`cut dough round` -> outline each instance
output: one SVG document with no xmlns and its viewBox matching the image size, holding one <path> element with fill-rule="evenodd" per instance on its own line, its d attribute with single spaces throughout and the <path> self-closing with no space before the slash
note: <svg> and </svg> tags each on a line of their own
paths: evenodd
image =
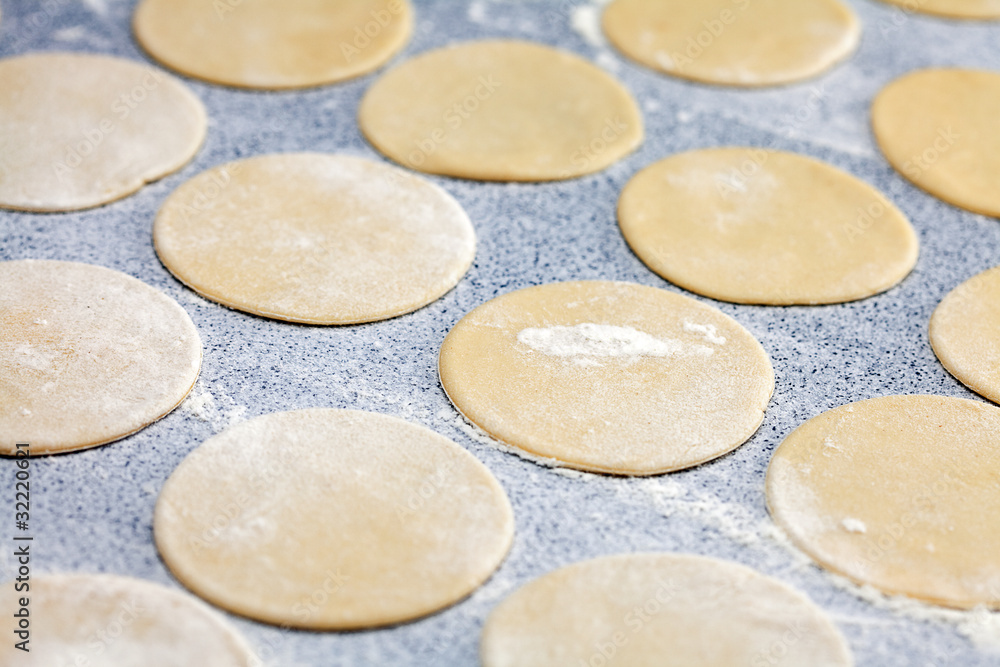
<svg viewBox="0 0 1000 667">
<path fill-rule="evenodd" d="M 31 579 L 30 592 L 15 592 L 12 582 L 5 584 L 0 598 L 4 610 L 15 614 L 21 596 L 30 597 L 30 652 L 26 653 L 14 648 L 15 639 L 0 644 L 0 664 L 28 667 L 52 667 L 56 665 L 87 665 L 91 667 L 116 667 L 141 664 L 147 667 L 189 667 L 193 665 L 211 665 L 215 667 L 248 667 L 259 662 L 241 636 L 219 614 L 189 595 L 142 580 L 116 576 L 75 574 L 71 575 L 47 575 Z"/>
<path fill-rule="evenodd" d="M 29 443 L 31 455 L 51 454 L 88 448 L 114 441 L 149 425 L 175 408 L 191 390 L 200 370 L 202 350 L 199 334 L 187 313 L 170 298 L 135 278 L 106 268 L 70 262 L 23 260 L 0 263 L 0 455 L 14 455 L 17 443 Z"/>
<path fill-rule="evenodd" d="M 546 181 L 572 178 L 603 170 L 634 150 L 641 142 L 643 134 L 641 114 L 628 91 L 604 71 L 574 55 L 537 44 L 518 41 L 482 41 L 457 45 L 423 54 L 391 70 L 374 83 L 361 102 L 358 121 L 365 136 L 382 154 L 414 170 L 463 178 L 493 181 Z"/>
<path fill-rule="evenodd" d="M 816 76 L 850 56 L 859 45 L 861 26 L 850 8 L 838 0 L 698 0 L 615 0 L 603 14 L 603 27 L 612 44 L 628 57 L 646 66 L 675 76 L 707 83 L 749 87 L 787 84 Z"/>
<path fill-rule="evenodd" d="M 268 89 L 285 89 L 323 85 L 357 77 L 378 68 L 404 47 L 411 34 L 413 14 L 409 0 L 297 0 L 293 11 L 281 0 L 144 0 L 136 9 L 133 25 L 137 40 L 152 57 L 169 67 L 190 76 L 229 86 Z"/>
<path fill-rule="evenodd" d="M 876 98 L 872 108 L 872 120 L 875 136 L 888 161 L 911 182 L 933 195 L 961 208 L 1000 218 L 1000 190 L 997 186 L 997 176 L 1000 172 L 1000 87 L 1000 73 L 954 69 L 927 69 L 908 74 L 887 85 Z"/>
<path fill-rule="evenodd" d="M 936 309 L 930 324 L 930 340 L 936 354 L 947 370 L 972 390 L 996 403 L 1000 403 L 1000 266 L 974 277 L 951 292 Z"/>
<path fill-rule="evenodd" d="M 909 12 L 917 12 L 950 18 L 973 19 L 989 19 L 1000 18 L 1000 0 L 882 0 L 885 2 L 902 7 Z"/>
<path fill-rule="evenodd" d="M 595 665 L 639 667 L 728 667 L 735 665 L 808 665 L 816 667 L 850 667 L 853 663 L 845 641 L 821 609 L 797 591 L 742 565 L 704 557 L 668 554 L 639 554 L 600 558 L 561 568 L 525 585 L 501 603 L 488 618 L 480 641 L 483 667 L 549 667 L 553 665 Z"/>
<path fill-rule="evenodd" d="M 1000 506 L 997 482 L 1000 477 L 1000 409 L 977 401 L 933 396 L 891 396 L 851 404 L 822 414 L 796 429 L 776 451 L 767 474 L 767 499 L 774 519 L 806 553 L 824 567 L 862 584 L 869 584 L 888 594 L 901 594 L 948 607 L 969 608 L 982 605 L 1000 609 L 1000 532 L 995 529 Z"/>
<path fill-rule="evenodd" d="M 640 171 L 625 187 L 619 203 L 619 221 L 624 236 L 638 257 L 660 276 L 688 290 L 720 300 L 746 304 L 805 305 L 838 303 L 860 299 L 885 291 L 903 280 L 917 264 L 919 241 L 907 218 L 885 197 L 869 185 L 829 165 L 796 154 L 747 148 L 721 148 L 695 151 L 672 156 Z"/>
<path fill-rule="evenodd" d="M 457 602 L 483 583 L 501 563 L 513 540 L 513 514 L 506 495 L 491 473 L 469 453 L 437 433 L 392 417 L 356 411 L 313 409 L 267 415 L 231 428 L 206 442 L 183 461 L 163 487 L 155 512 L 154 533 L 161 555 L 179 580 L 206 599 L 239 614 L 270 623 L 313 629 L 360 629 L 397 623 L 424 616 Z"/>
<path fill-rule="evenodd" d="M 440 298 L 461 280 L 475 257 L 475 233 L 462 207 L 443 189 L 403 170 L 359 158 L 319 154 L 282 154 L 247 159 L 211 169 L 185 183 L 171 195 L 160 210 L 154 226 L 155 248 L 162 262 L 179 279 L 201 294 L 227 306 L 269 318 L 312 324 L 350 324 L 380 320 L 411 312 Z"/>
<path fill-rule="evenodd" d="M 693 466 L 726 454 L 748 440 L 759 427 L 775 384 L 772 368 L 766 353 L 750 332 L 715 308 L 664 290 L 619 282 L 570 282 L 533 287 L 504 295 L 473 310 L 454 327 L 442 345 L 439 364 L 442 385 L 459 412 L 487 433 L 534 456 L 547 458 L 580 470 L 628 475 L 653 475 Z"/>
<path fill-rule="evenodd" d="M 0 59 L 0 208 L 48 212 L 79 210 L 109 203 L 136 192 L 145 184 L 176 171 L 193 158 L 204 139 L 207 123 L 203 105 L 182 83 L 159 70 L 125 59 L 85 54 L 44 53 Z"/>
</svg>

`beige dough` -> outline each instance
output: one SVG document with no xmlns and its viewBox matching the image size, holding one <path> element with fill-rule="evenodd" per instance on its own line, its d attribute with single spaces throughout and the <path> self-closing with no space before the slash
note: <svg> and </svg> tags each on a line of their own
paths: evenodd
<svg viewBox="0 0 1000 667">
<path fill-rule="evenodd" d="M 860 39 L 860 25 L 850 8 L 838 0 L 675 0 L 615 0 L 603 14 L 603 27 L 612 44 L 630 58 L 649 67 L 675 76 L 707 83 L 749 87 L 787 84 L 816 76 L 848 57 L 855 51 Z"/>
<path fill-rule="evenodd" d="M 744 443 L 759 427 L 774 386 L 773 372 L 766 353 L 750 332 L 716 309 L 665 290 L 617 282 L 570 282 L 528 288 L 496 298 L 469 313 L 451 330 L 441 349 L 439 367 L 442 385 L 455 406 L 465 417 L 496 438 L 533 456 L 548 458 L 580 470 L 628 475 L 652 475 L 690 467 L 723 455 Z"/>
<path fill-rule="evenodd" d="M 195 155 L 206 133 L 206 116 L 201 102 L 180 82 L 161 71 L 133 61 L 97 55 L 48 53 L 0 59 L 0 208 L 53 212 L 85 209 L 115 201 L 139 190 L 143 185 L 178 170 Z"/>
<path fill-rule="evenodd" d="M 318 154 L 285 154 L 253 158 L 216 167 L 190 180 L 171 195 L 160 210 L 154 226 L 155 248 L 162 262 L 172 273 L 197 292 L 227 306 L 266 317 L 309 324 L 350 324 L 380 320 L 411 312 L 440 298 L 461 280 L 475 257 L 475 236 L 471 223 L 459 204 L 440 187 L 400 169 L 358 158 Z"/>
<path fill-rule="evenodd" d="M 910 273 L 918 258 L 918 239 L 908 220 L 888 199 L 867 184 L 827 164 L 795 154 L 748 148 L 724 148 L 693 151 L 673 156 L 642 170 L 626 185 L 619 202 L 619 222 L 625 238 L 641 260 L 662 277 L 686 289 L 716 299 L 738 303 L 778 305 L 839 303 L 864 298 L 892 288 Z"/>
<path fill-rule="evenodd" d="M 1000 511 L 1000 409 L 978 401 L 932 396 L 892 396 L 852 404 L 821 414 L 794 431 L 776 451 L 767 475 L 767 498 L 774 519 L 804 551 L 824 567 L 862 584 L 869 584 L 888 594 L 901 594 L 948 607 L 969 608 L 982 605 L 1000 609 L 1000 532 L 995 528 Z"/>
<path fill-rule="evenodd" d="M 608 73 L 572 54 L 529 42 L 496 40 L 466 43 L 425 53 L 389 71 L 373 84 L 361 102 L 359 114 L 360 127 L 367 138 L 381 153 L 411 169 L 462 178 L 492 181 L 546 181 L 573 178 L 602 170 L 632 152 L 643 141 L 642 116 L 629 92 Z"/>
<path fill-rule="evenodd" d="M 169 67 L 190 76 L 225 85 L 250 88 L 283 89 L 323 85 L 356 77 L 380 67 L 405 45 L 411 34 L 413 18 L 409 0 L 296 0 L 292 11 L 285 0 L 144 0 L 135 11 L 133 26 L 138 41 L 154 58 Z"/>
<path fill-rule="evenodd" d="M 910 12 L 917 12 L 951 18 L 972 19 L 985 19 L 1000 18 L 1000 0 L 882 0 L 888 3 L 899 6 Z"/>
<path fill-rule="evenodd" d="M 190 317 L 175 301 L 137 279 L 106 268 L 79 263 L 31 260 L 0 262 L 0 455 L 13 455 L 18 443 L 29 443 L 31 455 L 60 453 L 97 446 L 127 436 L 166 415 L 185 398 L 198 376 L 202 354 L 200 338 Z"/>
<path fill-rule="evenodd" d="M 741 565 L 705 557 L 668 554 L 638 554 L 600 558 L 561 568 L 525 585 L 501 603 L 488 618 L 481 640 L 482 667 L 593 667 L 721 667 L 769 665 L 807 665 L 811 667 L 849 667 L 854 663 L 843 638 L 821 609 L 797 591 Z"/>
<path fill-rule="evenodd" d="M 930 326 L 930 340 L 935 352 L 947 370 L 972 390 L 996 403 L 1000 403 L 1000 266 L 974 277 L 951 292 L 942 302 L 933 315 Z"/>
<path fill-rule="evenodd" d="M 514 519 L 506 495 L 491 473 L 469 453 L 437 433 L 392 417 L 356 411 L 313 409 L 266 415 L 231 428 L 205 442 L 182 462 L 163 487 L 155 512 L 154 535 L 161 555 L 178 579 L 202 597 L 232 611 L 264 622 L 314 629 L 358 629 L 399 623 L 433 613 L 467 596 L 495 571 L 511 545 Z"/>
<path fill-rule="evenodd" d="M 1000 160 L 1000 74 L 984 71 L 949 69 L 931 69 L 912 72 L 892 82 L 879 93 L 872 107 L 872 120 L 875 136 L 888 161 L 910 181 L 931 194 L 959 207 L 978 213 L 1000 217 L 1000 190 L 997 186 Z"/>
<path fill-rule="evenodd" d="M 252 667 L 260 664 L 243 639 L 220 615 L 193 597 L 147 581 L 117 576 L 72 574 L 32 577 L 29 592 L 15 592 L 13 582 L 5 583 L 0 594 L 0 602 L 7 618 L 19 608 L 20 596 L 30 596 L 30 653 L 14 649 L 13 643 L 21 640 L 12 635 L 0 644 L 0 664 L 24 667 L 47 667 L 85 665 L 89 667 L 118 667 L 140 665 L 147 667 L 190 667 L 195 664 L 216 667 Z"/>
</svg>

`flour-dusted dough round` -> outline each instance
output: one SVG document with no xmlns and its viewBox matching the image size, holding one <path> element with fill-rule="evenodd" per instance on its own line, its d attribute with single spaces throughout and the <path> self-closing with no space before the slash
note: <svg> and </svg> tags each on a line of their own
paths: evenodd
<svg viewBox="0 0 1000 667">
<path fill-rule="evenodd" d="M 749 87 L 787 84 L 816 76 L 853 54 L 860 40 L 861 26 L 850 8 L 838 0 L 685 0 L 615 0 L 603 14 L 603 27 L 612 44 L 630 58 L 651 68 L 676 76 L 707 83 Z"/>
<path fill-rule="evenodd" d="M 687 152 L 667 158 L 641 171 L 626 186 L 619 201 L 619 221 L 624 236 L 639 258 L 660 276 L 691 291 L 720 300 L 739 303 L 777 305 L 838 303 L 864 298 L 886 290 L 903 280 L 913 268 L 918 258 L 919 241 L 907 218 L 877 190 L 852 176 L 822 162 L 791 153 L 749 148 L 723 148 Z"/>
<path fill-rule="evenodd" d="M 178 170 L 195 155 L 206 133 L 206 116 L 201 102 L 179 81 L 157 69 L 125 59 L 86 54 L 39 53 L 0 60 L 0 208 L 48 212 L 79 210 L 102 205 L 130 195 L 146 184 Z"/>
<path fill-rule="evenodd" d="M 189 595 L 143 580 L 116 576 L 72 574 L 32 577 L 29 592 L 16 592 L 12 581 L 3 585 L 0 601 L 7 617 L 17 611 L 20 596 L 30 597 L 30 653 L 14 649 L 15 634 L 0 644 L 0 664 L 22 667 L 45 667 L 85 665 L 89 667 L 118 667 L 142 665 L 146 667 L 190 667 L 195 664 L 216 667 L 251 667 L 261 664 L 243 639 L 219 614 Z"/>
<path fill-rule="evenodd" d="M 365 74 L 381 66 L 406 44 L 412 31 L 413 13 L 409 0 L 295 0 L 292 7 L 287 0 L 144 0 L 136 9 L 133 25 L 136 37 L 144 49 L 164 65 L 190 76 L 229 86 L 266 89 L 282 89 L 308 87 L 338 82 Z"/>
<path fill-rule="evenodd" d="M 526 584 L 501 603 L 488 618 L 480 641 L 483 667 L 605 666 L 610 667 L 718 667 L 769 665 L 808 665 L 812 667 L 849 667 L 854 663 L 843 638 L 821 609 L 797 591 L 742 565 L 705 557 L 669 554 L 634 554 L 600 558 L 564 567 Z"/>
<path fill-rule="evenodd" d="M 504 491 L 486 467 L 453 442 L 425 428 L 383 415 L 345 410 L 313 409 L 266 415 L 231 428 L 204 443 L 183 461 L 165 484 L 153 519 L 156 543 L 168 567 L 187 586 L 206 599 L 239 614 L 270 623 L 315 629 L 358 629 L 398 623 L 430 614 L 466 597 L 495 571 L 513 542 L 513 514 Z"/>
<path fill-rule="evenodd" d="M 900 594 L 951 607 L 970 608 L 981 605 L 1000 609 L 1000 531 L 996 520 L 1000 513 L 1000 409 L 978 401 L 932 396 L 894 396 L 859 402 L 829 411 L 805 423 L 788 437 L 773 456 L 767 476 L 767 499 L 774 519 L 804 551 L 823 566 L 862 584 L 869 584 L 889 594 Z"/>
<path fill-rule="evenodd" d="M 901 7 L 910 12 L 918 12 L 950 18 L 971 19 L 991 19 L 1000 18 L 1000 0 L 883 0 L 884 2 Z"/>
<path fill-rule="evenodd" d="M 910 73 L 892 82 L 878 94 L 872 108 L 872 120 L 875 136 L 888 161 L 910 181 L 931 194 L 959 207 L 981 214 L 1000 217 L 1000 122 L 1000 73 L 957 69 L 927 69 Z"/>
<path fill-rule="evenodd" d="M 222 165 L 201 174 L 178 188 L 164 203 L 154 225 L 155 248 L 162 262 L 175 276 L 202 295 L 230 307 L 266 317 L 308 324 L 350 324 L 380 320 L 411 312 L 440 298 L 462 279 L 475 257 L 475 233 L 462 207 L 440 187 L 400 169 L 359 158 L 320 154 L 284 154 L 258 157 Z"/>
<path fill-rule="evenodd" d="M 175 301 L 137 279 L 107 268 L 70 262 L 21 260 L 0 263 L 0 455 L 14 455 L 18 443 L 29 443 L 31 455 L 60 453 L 97 446 L 127 436 L 166 415 L 186 397 L 198 375 L 203 354 L 199 335 L 189 316 Z"/>
<path fill-rule="evenodd" d="M 652 475 L 694 466 L 722 455 L 744 443 L 758 429 L 774 387 L 773 370 L 765 351 L 749 331 L 720 311 L 689 298 L 658 289 L 620 282 L 569 282 L 534 287 L 503 295 L 475 309 L 460 321 L 447 336 L 440 353 L 439 366 L 442 385 L 458 411 L 489 434 L 532 455 L 553 459 L 570 468 L 624 475 Z"/>
<path fill-rule="evenodd" d="M 384 155 L 414 170 L 463 178 L 493 181 L 544 181 L 566 179 L 600 171 L 632 152 L 643 140 L 642 116 L 629 92 L 608 73 L 572 54 L 529 42 L 496 40 L 465 43 L 425 53 L 389 71 L 373 84 L 361 102 L 358 121 L 365 136 Z"/>
<path fill-rule="evenodd" d="M 996 403 L 1000 403 L 1000 266 L 976 276 L 959 286 L 944 299 L 934 313 L 930 326 L 930 340 L 936 354 L 947 370 L 972 390 Z"/>
</svg>

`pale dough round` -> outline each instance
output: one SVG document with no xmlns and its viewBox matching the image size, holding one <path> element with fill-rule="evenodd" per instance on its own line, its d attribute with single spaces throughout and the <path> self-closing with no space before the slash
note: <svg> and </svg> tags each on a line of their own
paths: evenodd
<svg viewBox="0 0 1000 667">
<path fill-rule="evenodd" d="M 461 206 L 439 186 L 395 167 L 353 157 L 305 153 L 257 157 L 216 167 L 186 182 L 167 199 L 154 222 L 155 248 L 162 262 L 178 278 L 200 294 L 227 306 L 269 318 L 309 324 L 350 324 L 380 320 L 408 313 L 439 299 L 462 279 L 475 257 L 475 231 Z"/>
<path fill-rule="evenodd" d="M 1000 403 L 1000 266 L 974 277 L 951 292 L 941 303 L 932 317 L 930 327 L 930 340 L 936 354 L 947 370 L 972 390 L 996 403 Z"/>
<path fill-rule="evenodd" d="M 642 117 L 630 93 L 610 75 L 573 54 L 534 43 L 509 40 L 496 40 L 465 43 L 425 53 L 389 71 L 373 84 L 361 102 L 358 121 L 365 136 L 382 153 L 406 167 L 423 172 L 490 181 L 546 181 L 573 178 L 605 169 L 637 148 L 643 137 Z"/>
<path fill-rule="evenodd" d="M 824 567 L 862 584 L 869 584 L 888 594 L 909 596 L 948 607 L 969 608 L 982 605 L 1000 609 L 1000 532 L 996 528 L 996 517 L 1000 516 L 1000 409 L 978 401 L 932 396 L 894 396 L 859 402 L 826 412 L 796 429 L 775 452 L 767 476 L 767 500 L 774 519 L 789 535 L 793 542 Z"/>
<path fill-rule="evenodd" d="M 910 12 L 917 12 L 950 18 L 973 19 L 989 19 L 1000 18 L 1000 0 L 883 0 L 884 2 L 901 7 Z"/>
<path fill-rule="evenodd" d="M 43 53 L 0 59 L 0 208 L 47 212 L 79 210 L 102 205 L 134 193 L 144 185 L 176 171 L 193 158 L 204 139 L 207 123 L 203 104 L 181 82 L 155 68 L 124 59 L 88 54 Z"/>
<path fill-rule="evenodd" d="M 145 0 L 136 9 L 133 25 L 137 41 L 152 57 L 171 68 L 193 77 L 228 86 L 267 89 L 282 89 L 318 86 L 357 77 L 378 68 L 404 47 L 412 32 L 413 14 L 409 0 L 296 0 L 292 9 L 286 0 Z"/>
<path fill-rule="evenodd" d="M 600 558 L 564 567 L 526 584 L 501 603 L 486 620 L 481 642 L 482 667 L 545 667 L 560 666 L 651 667 L 731 667 L 735 665 L 808 665 L 812 667 L 851 667 L 853 660 L 843 638 L 822 610 L 796 590 L 739 564 L 705 557 L 669 554 L 634 554 Z"/>
<path fill-rule="evenodd" d="M 775 384 L 772 368 L 766 353 L 750 332 L 720 311 L 686 297 L 650 287 L 618 282 L 569 282 L 534 287 L 503 295 L 475 309 L 460 321 L 447 336 L 440 353 L 439 368 L 442 385 L 459 412 L 489 434 L 532 455 L 552 459 L 570 468 L 624 475 L 652 475 L 694 466 L 722 455 L 744 443 L 758 429 Z"/>
<path fill-rule="evenodd" d="M 628 57 L 648 67 L 679 77 L 707 83 L 747 87 L 781 85 L 814 77 L 849 57 L 857 48 L 861 33 L 860 24 L 850 8 L 838 0 L 684 0 L 615 0 L 604 12 L 603 27 L 612 44 Z"/>
<path fill-rule="evenodd" d="M 619 221 L 624 236 L 638 257 L 660 276 L 688 290 L 723 301 L 750 304 L 783 305 L 831 304 L 861 299 L 884 291 L 899 283 L 911 272 L 918 258 L 919 241 L 909 221 L 887 198 L 866 183 L 825 163 L 791 153 L 748 148 L 725 148 L 694 151 L 672 156 L 640 171 L 626 186 L 619 201 Z"/>
<path fill-rule="evenodd" d="M 4 583 L 0 599 L 8 619 L 19 607 L 19 597 L 30 597 L 30 652 L 22 652 L 12 645 L 21 639 L 12 635 L 0 644 L 0 664 L 28 667 L 44 667 L 85 665 L 89 667 L 117 667 L 141 665 L 145 667 L 190 667 L 195 664 L 216 667 L 251 667 L 260 663 L 237 631 L 217 613 L 192 596 L 150 582 L 118 576 L 73 574 L 32 577 L 29 592 L 15 592 L 13 582 Z"/>
<path fill-rule="evenodd" d="M 504 491 L 486 467 L 453 442 L 425 428 L 388 416 L 347 410 L 313 409 L 266 415 L 231 428 L 206 442 L 183 461 L 163 487 L 155 512 L 154 535 L 162 557 L 178 579 L 202 597 L 233 612 L 266 622 L 310 629 L 359 629 L 399 623 L 433 613 L 467 596 L 493 573 L 509 550 L 513 535 L 513 514 Z"/>
<path fill-rule="evenodd" d="M 137 279 L 107 268 L 70 262 L 21 260 L 0 263 L 0 455 L 14 455 L 17 443 L 29 443 L 31 455 L 60 453 L 92 447 L 125 437 L 169 413 L 185 398 L 198 376 L 202 355 L 200 337 L 190 317 L 175 301 Z"/>
<path fill-rule="evenodd" d="M 872 124 L 877 141 L 889 163 L 917 186 L 947 202 L 976 213 L 1000 217 L 1000 188 L 996 187 L 1000 168 L 1000 74 L 986 71 L 951 69 L 927 69 L 910 73 L 892 82 L 877 95 L 872 108 Z"/>
</svg>

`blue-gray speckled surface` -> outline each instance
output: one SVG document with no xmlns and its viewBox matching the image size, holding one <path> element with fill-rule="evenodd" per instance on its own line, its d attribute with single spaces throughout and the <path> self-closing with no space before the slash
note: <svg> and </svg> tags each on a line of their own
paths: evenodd
<svg viewBox="0 0 1000 667">
<path fill-rule="evenodd" d="M 465 206 L 479 234 L 478 261 L 457 289 L 417 313 L 369 326 L 316 328 L 277 323 L 228 310 L 193 296 L 158 263 L 151 242 L 151 223 L 159 205 L 181 182 L 217 163 L 260 153 L 309 149 L 378 157 L 360 136 L 354 117 L 360 97 L 374 76 L 306 92 L 264 93 L 240 91 L 188 81 L 210 111 L 208 141 L 191 165 L 121 202 L 81 213 L 42 215 L 0 212 L 0 259 L 43 258 L 83 261 L 119 269 L 165 291 L 188 310 L 204 337 L 205 359 L 198 394 L 214 398 L 200 409 L 189 404 L 129 439 L 82 453 L 39 460 L 34 465 L 35 565 L 38 571 L 95 571 L 129 574 L 177 587 L 155 552 L 150 525 L 158 488 L 184 456 L 225 424 L 274 411 L 321 406 L 356 408 L 392 414 L 426 425 L 465 446 L 495 473 L 511 497 L 518 521 L 514 550 L 496 576 L 466 602 L 424 620 L 391 629 L 343 634 L 287 632 L 240 619 L 233 621 L 277 665 L 476 665 L 478 634 L 487 614 L 511 589 L 558 566 L 607 553 L 662 550 L 714 555 L 756 567 L 807 592 L 839 624 L 861 666 L 1000 665 L 1000 656 L 977 649 L 949 622 L 916 619 L 864 601 L 769 537 L 762 480 L 770 454 L 791 430 L 810 416 L 850 401 L 897 392 L 972 396 L 937 363 L 927 341 L 927 322 L 938 301 L 961 281 L 1000 262 L 1000 222 L 952 208 L 909 185 L 877 154 L 868 125 L 868 104 L 882 85 L 912 68 L 945 64 L 1000 69 L 1000 23 L 962 23 L 906 14 L 872 0 L 850 0 L 866 26 L 862 47 L 851 61 L 813 82 L 761 91 L 731 90 L 676 81 L 632 65 L 571 26 L 577 1 L 419 0 L 415 37 L 396 61 L 452 41 L 488 37 L 518 37 L 553 44 L 596 60 L 619 75 L 639 100 L 646 117 L 647 140 L 640 150 L 604 173 L 567 183 L 539 185 L 482 184 L 435 178 Z M 729 144 L 761 145 L 793 150 L 829 161 L 884 190 L 913 220 L 923 246 L 917 270 L 900 286 L 876 298 L 849 305 L 815 308 L 765 308 L 716 304 L 760 338 L 775 364 L 778 388 L 761 431 L 737 452 L 700 468 L 650 481 L 560 475 L 500 451 L 477 438 L 457 418 L 436 380 L 436 352 L 447 331 L 465 312 L 494 296 L 524 286 L 565 279 L 619 279 L 680 291 L 648 271 L 629 251 L 615 224 L 616 196 L 633 172 L 662 157 L 686 149 Z M 129 33 L 133 0 L 1 0 L 0 56 L 50 49 L 100 52 L 146 61 Z M 12 469 L 0 467 L 0 488 L 11 489 Z M 4 547 L 0 574 L 9 575 L 13 563 Z M 9 522 L 0 518 L 4 543 L 9 544 Z"/>
</svg>

